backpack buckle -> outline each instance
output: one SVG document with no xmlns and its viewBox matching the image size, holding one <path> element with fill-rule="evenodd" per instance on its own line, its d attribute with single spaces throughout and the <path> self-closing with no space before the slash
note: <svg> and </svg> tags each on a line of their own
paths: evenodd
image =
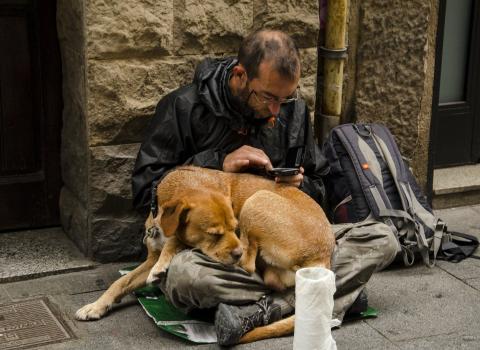
<svg viewBox="0 0 480 350">
<path fill-rule="evenodd" d="M 435 227 L 435 231 L 438 232 L 446 232 L 447 230 L 445 222 L 444 222 L 440 219 L 438 219 Z"/>
<path fill-rule="evenodd" d="M 372 131 L 370 126 L 368 125 L 361 125 L 353 124 L 353 127 L 360 136 L 367 137 L 371 137 L 372 135 Z M 359 126 L 363 126 L 364 129 L 362 130 L 360 130 Z"/>
</svg>

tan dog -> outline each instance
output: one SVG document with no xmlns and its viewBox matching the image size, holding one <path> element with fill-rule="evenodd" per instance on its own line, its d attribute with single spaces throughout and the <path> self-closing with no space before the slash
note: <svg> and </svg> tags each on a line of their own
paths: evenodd
<svg viewBox="0 0 480 350">
<path fill-rule="evenodd" d="M 251 273 L 256 270 L 255 262 L 258 254 L 266 266 L 263 272 L 265 283 L 273 289 L 279 290 L 295 285 L 295 271 L 303 267 L 319 266 L 329 268 L 335 240 L 329 224 L 320 206 L 311 198 L 296 188 L 250 174 L 236 174 L 195 167 L 180 167 L 166 176 L 158 186 L 157 194 L 160 211 L 154 219 L 150 213 L 145 224 L 147 232 L 159 234 L 149 234 L 146 243 L 148 250 L 147 260 L 133 271 L 117 280 L 97 301 L 78 310 L 75 316 L 80 320 L 98 319 L 107 313 L 113 304 L 132 291 L 158 279 L 166 271 L 171 260 L 176 253 L 186 248 L 195 247 L 214 260 L 227 264 L 238 264 Z M 256 328 L 243 336 L 239 341 L 243 343 L 292 333 L 294 326 L 294 316 L 265 326 Z M 240 240 L 235 233 L 237 225 L 240 230 Z"/>
</svg>

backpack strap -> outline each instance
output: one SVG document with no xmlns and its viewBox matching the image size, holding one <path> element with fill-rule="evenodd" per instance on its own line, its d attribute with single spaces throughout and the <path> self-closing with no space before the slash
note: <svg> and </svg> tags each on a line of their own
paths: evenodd
<svg viewBox="0 0 480 350">
<path fill-rule="evenodd" d="M 400 215 L 393 210 L 391 203 L 384 189 L 381 167 L 375 154 L 371 146 L 361 137 L 371 137 L 371 131 L 367 125 L 357 124 L 344 124 L 336 127 L 332 132 L 334 132 L 346 150 L 352 163 L 368 206 L 371 212 L 370 217 L 377 218 L 381 217 L 383 222 L 388 225 L 394 234 L 403 252 L 404 263 L 408 266 L 413 264 L 414 260 L 414 253 L 413 248 L 400 243 L 399 237 L 403 234 L 398 232 L 397 227 L 391 218 Z"/>
<path fill-rule="evenodd" d="M 419 250 L 426 265 L 430 267 L 434 266 L 438 252 L 440 248 L 445 227 L 444 223 L 440 220 L 436 218 L 419 203 L 409 183 L 406 169 L 403 160 L 399 157 L 400 153 L 397 146 L 393 141 L 393 137 L 386 127 L 376 124 L 372 124 L 372 136 L 374 140 L 389 168 L 399 193 L 403 208 L 409 215 L 407 222 L 415 235 Z M 430 245 L 425 234 L 425 226 L 433 231 L 433 237 Z M 429 251 L 433 251 L 433 261 L 430 262 Z M 388 145 L 384 141 L 388 140 Z M 379 136 L 383 134 L 383 138 Z"/>
<path fill-rule="evenodd" d="M 436 217 L 427 210 L 424 207 L 418 200 L 415 195 L 409 183 L 406 189 L 410 192 L 410 198 L 412 202 L 412 211 L 416 214 L 416 219 L 420 221 L 424 225 L 420 225 L 426 227 L 433 231 L 433 235 L 431 239 L 430 250 L 433 254 L 433 261 L 432 265 L 434 264 L 438 254 L 445 239 L 444 235 L 447 229 L 446 224 L 440 219 Z"/>
<path fill-rule="evenodd" d="M 446 224 L 440 219 L 436 217 L 422 205 L 417 198 L 409 181 L 407 170 L 405 164 L 401 158 L 399 158 L 400 153 L 396 144 L 388 141 L 394 140 L 388 129 L 383 126 L 376 124 L 372 124 L 372 134 L 378 146 L 382 151 L 382 155 L 387 163 L 393 177 L 402 200 L 403 207 L 410 215 L 414 220 L 415 226 L 414 231 L 417 236 L 417 240 L 422 258 L 427 266 L 433 267 L 440 251 L 449 261 L 457 262 L 467 257 L 471 256 L 479 244 L 478 239 L 470 235 L 457 232 L 447 232 Z M 427 239 L 425 233 L 426 228 L 433 232 L 432 238 Z M 454 237 L 462 237 L 464 241 L 460 241 Z M 433 254 L 433 259 L 430 259 L 429 252 Z M 393 216 L 395 214 L 391 212 L 389 214 Z M 383 138 L 378 136 L 383 134 Z"/>
<path fill-rule="evenodd" d="M 457 232 L 452 231 L 448 231 L 445 235 L 447 238 L 442 245 L 441 255 L 440 259 L 447 260 L 455 263 L 460 261 L 468 257 L 480 259 L 480 257 L 473 254 L 479 245 L 479 241 L 477 237 L 468 234 Z M 462 239 L 458 239 L 458 237 Z"/>
<path fill-rule="evenodd" d="M 419 246 L 418 241 L 419 237 L 414 234 L 417 232 L 422 232 L 418 225 L 408 211 L 404 210 L 394 210 L 384 189 L 380 165 L 376 155 L 372 148 L 375 147 L 380 155 L 386 163 L 391 173 L 398 191 L 403 208 L 409 207 L 409 203 L 398 188 L 398 172 L 396 164 L 399 160 L 394 160 L 390 157 L 386 157 L 385 154 L 398 154 L 398 150 L 388 151 L 383 141 L 377 139 L 373 128 L 376 124 L 370 125 L 366 125 L 353 125 L 353 129 L 357 132 L 357 140 L 360 150 L 365 157 L 368 168 L 362 167 L 363 172 L 367 171 L 367 174 L 372 173 L 378 181 L 374 182 L 369 188 L 374 204 L 370 203 L 374 217 L 381 218 L 383 222 L 387 224 L 395 234 L 401 248 L 403 260 L 406 266 L 411 266 L 415 260 L 415 252 Z M 367 137 L 373 139 L 373 145 L 368 144 L 362 137 Z M 428 259 L 428 246 L 427 248 L 419 249 L 427 252 L 424 256 L 424 259 Z M 383 137 L 389 139 L 393 137 L 388 135 Z M 425 239 L 425 246 L 428 244 Z M 392 141 L 390 144 L 396 145 Z M 379 143 L 383 144 L 380 147 Z"/>
<path fill-rule="evenodd" d="M 368 205 L 374 217 L 378 217 L 379 211 L 393 208 L 388 197 L 383 189 L 383 183 L 381 169 L 376 156 L 371 147 L 359 136 L 365 136 L 370 135 L 370 130 L 364 125 L 348 124 L 344 124 L 335 128 L 334 131 L 347 152 L 355 170 L 361 187 Z"/>
</svg>

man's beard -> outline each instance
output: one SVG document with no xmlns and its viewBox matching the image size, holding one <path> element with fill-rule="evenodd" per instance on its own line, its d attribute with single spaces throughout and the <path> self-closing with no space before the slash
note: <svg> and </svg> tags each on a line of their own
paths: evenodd
<svg viewBox="0 0 480 350">
<path fill-rule="evenodd" d="M 232 96 L 237 111 L 248 119 L 252 119 L 256 116 L 257 112 L 251 107 L 249 106 L 248 102 L 250 98 L 251 93 L 248 88 L 248 86 L 246 86 L 246 87 L 238 91 L 237 95 Z"/>
</svg>

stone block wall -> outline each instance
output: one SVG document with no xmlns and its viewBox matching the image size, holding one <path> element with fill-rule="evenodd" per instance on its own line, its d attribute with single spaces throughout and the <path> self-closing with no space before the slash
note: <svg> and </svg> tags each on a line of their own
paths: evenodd
<svg viewBox="0 0 480 350">
<path fill-rule="evenodd" d="M 88 252 L 90 238 L 89 234 L 88 213 L 89 203 L 88 188 L 89 169 L 88 165 L 89 159 L 88 134 L 86 108 L 87 94 L 85 76 L 86 76 L 84 16 L 84 7 L 83 0 L 66 1 L 57 2 L 57 27 L 62 59 L 63 91 L 63 101 L 64 101 L 61 155 L 63 187 L 60 196 L 61 222 L 64 229 L 83 252 Z"/>
<path fill-rule="evenodd" d="M 408 159 L 421 185 L 425 188 L 427 179 L 428 149 L 431 112 L 437 15 L 437 2 L 433 0 L 388 1 L 372 0 L 351 0 L 350 16 L 349 45 L 354 51 L 349 53 L 349 64 L 347 70 L 348 85 L 345 104 L 347 113 L 351 113 L 358 122 L 381 122 L 388 126 L 396 138 L 402 153 Z"/>
<path fill-rule="evenodd" d="M 64 112 L 62 138 L 62 170 L 64 183 L 60 204 L 62 224 L 65 230 L 85 254 L 97 260 L 110 261 L 137 255 L 141 249 L 143 218 L 131 208 L 130 177 L 138 148 L 159 99 L 174 89 L 191 81 L 195 65 L 206 56 L 235 55 L 242 38 L 253 30 L 261 28 L 279 28 L 292 35 L 300 47 L 303 65 L 301 92 L 312 112 L 314 108 L 317 64 L 316 51 L 318 27 L 318 0 L 295 0 L 286 2 L 279 0 L 131 0 L 58 0 L 57 22 L 62 56 Z"/>
</svg>

